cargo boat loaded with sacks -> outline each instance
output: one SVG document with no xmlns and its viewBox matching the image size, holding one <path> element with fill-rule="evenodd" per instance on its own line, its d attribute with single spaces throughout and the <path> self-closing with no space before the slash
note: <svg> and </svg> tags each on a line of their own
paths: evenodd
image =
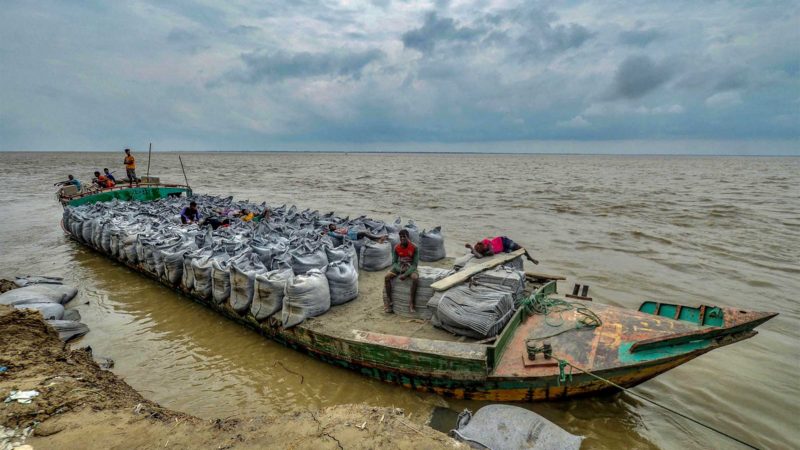
<svg viewBox="0 0 800 450">
<path fill-rule="evenodd" d="M 131 197 L 141 201 L 128 201 L 125 195 L 97 198 L 83 196 L 80 205 L 65 204 L 62 226 L 73 239 L 159 281 L 231 319 L 285 345 L 336 365 L 388 382 L 449 397 L 499 401 L 532 401 L 557 399 L 615 389 L 611 383 L 629 388 L 716 348 L 755 336 L 754 328 L 777 314 L 708 306 L 692 307 L 645 302 L 639 312 L 585 301 L 567 301 L 556 297 L 556 281 L 545 275 L 525 274 L 519 252 L 455 264 L 447 257 L 421 267 L 415 314 L 408 313 L 408 282 L 394 281 L 395 311 L 412 319 L 382 313 L 382 282 L 399 229 L 405 228 L 428 260 L 445 256 L 442 230 L 420 231 L 414 223 L 387 223 L 362 216 L 354 219 L 283 206 L 271 209 L 270 219 L 255 223 L 233 219 L 230 227 L 213 230 L 195 225 L 182 226 L 176 216 L 189 200 L 170 192 L 162 198 Z M 267 206 L 210 196 L 193 196 L 203 214 L 216 214 L 235 207 L 258 211 Z M 388 242 L 339 239 L 318 232 L 330 223 L 388 235 Z M 359 281 L 372 288 L 359 290 Z"/>
</svg>

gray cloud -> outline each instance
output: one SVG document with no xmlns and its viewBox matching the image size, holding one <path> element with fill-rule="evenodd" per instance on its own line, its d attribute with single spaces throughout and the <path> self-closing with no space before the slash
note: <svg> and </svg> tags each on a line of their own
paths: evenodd
<svg viewBox="0 0 800 450">
<path fill-rule="evenodd" d="M 423 53 L 429 53 L 433 51 L 438 42 L 456 42 L 461 41 L 468 42 L 473 40 L 480 36 L 484 31 L 479 29 L 459 26 L 452 18 L 439 18 L 436 12 L 429 12 L 425 17 L 424 24 L 419 28 L 407 32 L 402 35 L 402 40 L 405 47 L 415 49 Z"/>
<path fill-rule="evenodd" d="M 362 51 L 336 51 L 328 53 L 311 53 L 307 52 L 291 53 L 281 51 L 275 52 L 254 52 L 242 54 L 241 59 L 245 66 L 244 70 L 232 73 L 230 78 L 234 80 L 249 83 L 257 83 L 263 81 L 279 81 L 290 78 L 331 77 L 340 77 L 358 80 L 366 66 L 385 57 L 382 51 L 375 49 Z"/>
<path fill-rule="evenodd" d="M 659 30 L 652 28 L 648 29 L 621 31 L 618 38 L 620 43 L 631 46 L 642 47 L 642 48 L 659 39 L 666 37 L 665 33 Z"/>
<path fill-rule="evenodd" d="M 613 96 L 618 98 L 637 99 L 656 89 L 667 81 L 672 77 L 672 69 L 664 64 L 657 64 L 652 59 L 647 56 L 641 55 L 635 55 L 627 58 L 620 64 L 614 78 L 614 86 Z"/>
</svg>

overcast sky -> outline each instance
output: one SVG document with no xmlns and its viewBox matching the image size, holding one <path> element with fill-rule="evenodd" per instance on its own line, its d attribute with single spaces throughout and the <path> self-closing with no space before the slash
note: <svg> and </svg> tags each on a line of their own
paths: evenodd
<svg viewBox="0 0 800 450">
<path fill-rule="evenodd" d="M 796 1 L 445 1 L 189 1 L 4 1 L 0 2 L 0 150 L 114 150 L 128 146 L 140 149 L 150 142 L 164 150 L 255 150 L 328 149 L 393 150 L 458 149 L 560 151 L 626 148 L 630 151 L 725 152 L 800 154 L 800 2 Z"/>
</svg>

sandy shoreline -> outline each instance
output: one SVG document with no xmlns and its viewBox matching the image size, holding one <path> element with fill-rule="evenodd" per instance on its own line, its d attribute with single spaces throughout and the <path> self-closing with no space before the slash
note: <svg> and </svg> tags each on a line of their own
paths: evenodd
<svg viewBox="0 0 800 450">
<path fill-rule="evenodd" d="M 340 405 L 316 411 L 308 410 L 291 414 L 250 417 L 233 417 L 205 420 L 163 407 L 146 399 L 116 375 L 99 367 L 89 352 L 83 349 L 72 350 L 58 339 L 57 333 L 44 322 L 39 313 L 0 306 L 0 367 L 7 367 L 0 377 L 0 394 L 5 398 L 13 390 L 35 390 L 40 393 L 30 404 L 0 402 L 0 425 L 7 436 L 14 429 L 13 437 L 0 437 L 0 449 L 11 443 L 27 444 L 37 448 L 326 448 L 458 448 L 459 444 L 444 434 L 406 418 L 402 410 L 362 405 Z M 29 437 L 20 436 L 28 428 Z"/>
</svg>

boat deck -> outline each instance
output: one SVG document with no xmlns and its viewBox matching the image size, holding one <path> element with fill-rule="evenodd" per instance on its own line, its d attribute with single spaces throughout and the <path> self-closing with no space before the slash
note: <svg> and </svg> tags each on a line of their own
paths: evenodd
<svg viewBox="0 0 800 450">
<path fill-rule="evenodd" d="M 477 340 L 454 335 L 444 330 L 434 327 L 429 320 L 407 317 L 397 314 L 388 314 L 383 312 L 383 301 L 384 277 L 387 271 L 370 272 L 359 270 L 359 297 L 343 305 L 334 306 L 327 312 L 319 317 L 307 319 L 302 326 L 310 330 L 334 336 L 345 337 L 352 337 L 355 330 L 398 336 L 444 341 L 469 343 Z M 446 258 L 436 262 L 425 262 L 420 265 L 443 268 L 452 266 L 453 258 Z"/>
</svg>

